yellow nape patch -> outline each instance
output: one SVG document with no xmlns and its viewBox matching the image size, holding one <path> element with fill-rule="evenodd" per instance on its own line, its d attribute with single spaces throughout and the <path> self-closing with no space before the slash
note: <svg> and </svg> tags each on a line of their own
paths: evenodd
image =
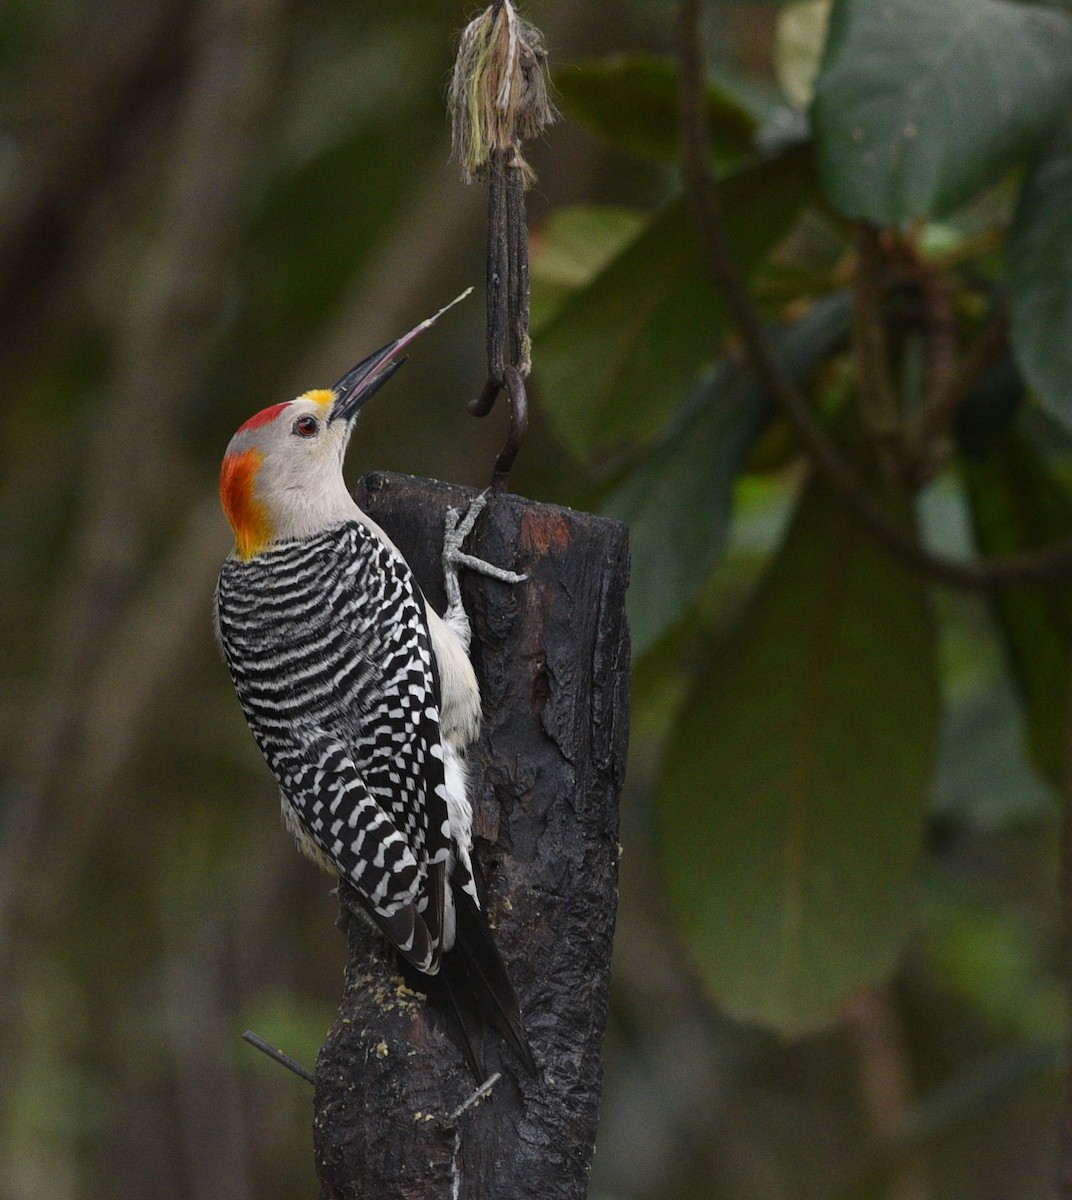
<svg viewBox="0 0 1072 1200">
<path fill-rule="evenodd" d="M 314 402 L 323 408 L 327 409 L 332 405 L 335 399 L 335 392 L 328 389 L 314 389 L 303 394 L 303 398 Z"/>
<path fill-rule="evenodd" d="M 224 458 L 220 479 L 220 494 L 222 506 L 235 535 L 237 551 L 242 559 L 248 561 L 270 543 L 273 531 L 265 508 L 254 498 L 254 482 L 264 456 L 254 448 L 234 454 L 229 454 Z"/>
</svg>

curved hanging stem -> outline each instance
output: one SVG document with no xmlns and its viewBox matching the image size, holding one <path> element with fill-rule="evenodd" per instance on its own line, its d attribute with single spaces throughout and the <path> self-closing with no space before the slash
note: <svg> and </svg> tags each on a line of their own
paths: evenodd
<svg viewBox="0 0 1072 1200">
<path fill-rule="evenodd" d="M 510 434 L 494 468 L 492 488 L 502 491 L 528 425 L 524 381 L 530 370 L 528 234 L 524 192 L 535 176 L 521 153 L 523 140 L 536 135 L 556 116 L 548 97 L 545 74 L 546 57 L 542 35 L 519 14 L 510 0 L 497 0 L 471 22 L 462 33 L 450 91 L 453 148 L 467 182 L 480 178 L 488 181 L 488 221 L 486 279 L 487 340 L 487 380 L 479 396 L 467 406 L 474 416 L 487 416 L 500 390 L 506 387 L 511 399 Z"/>
<path fill-rule="evenodd" d="M 509 472 L 520 449 L 527 431 L 528 419 L 527 392 L 523 375 L 517 368 L 510 366 L 505 368 L 504 377 L 511 404 L 511 415 L 510 430 L 505 444 L 495 464 L 492 481 L 492 489 L 497 492 L 504 491 L 507 485 Z"/>
<path fill-rule="evenodd" d="M 845 460 L 771 350 L 761 314 L 753 302 L 727 238 L 719 185 L 709 168 L 709 139 L 703 93 L 704 69 L 700 24 L 701 0 L 679 0 L 680 112 L 683 179 L 709 274 L 740 335 L 753 372 L 791 426 L 820 477 L 875 539 L 909 568 L 936 581 L 962 589 L 987 591 L 1021 583 L 1054 583 L 1072 581 L 1072 538 L 1038 550 L 966 562 L 932 553 L 910 533 L 890 520 L 882 508 L 874 501 L 853 467 Z"/>
</svg>

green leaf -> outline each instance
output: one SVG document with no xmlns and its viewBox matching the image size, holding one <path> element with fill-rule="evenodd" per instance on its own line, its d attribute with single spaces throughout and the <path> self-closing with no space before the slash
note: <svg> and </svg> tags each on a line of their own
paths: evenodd
<svg viewBox="0 0 1072 1200">
<path fill-rule="evenodd" d="M 700 383 L 654 449 L 608 499 L 603 512 L 629 524 L 632 567 L 628 601 L 633 654 L 638 657 L 677 621 L 696 598 L 723 551 L 729 529 L 735 485 L 739 471 L 769 415 L 768 401 L 750 373 L 734 362 L 721 364 L 711 376 Z M 836 293 L 818 302 L 807 315 L 772 339 L 783 369 L 799 385 L 845 340 L 850 308 L 845 293 Z"/>
<path fill-rule="evenodd" d="M 1051 817 L 1055 809 L 1049 792 L 1025 760 L 1022 744 L 1022 714 L 1009 679 L 1003 675 L 996 683 L 952 702 L 943 724 L 932 814 L 966 827 L 989 833 Z"/>
<path fill-rule="evenodd" d="M 640 232 L 647 220 L 646 215 L 631 209 L 609 206 L 573 205 L 554 210 L 532 237 L 530 251 L 530 274 L 532 286 L 530 325 L 535 333 L 548 322 L 568 295 L 588 283 Z"/>
<path fill-rule="evenodd" d="M 606 57 L 566 65 L 555 72 L 554 81 L 566 114 L 593 131 L 615 148 L 656 162 L 675 162 L 679 160 L 678 75 L 676 66 L 670 59 L 638 54 Z M 758 121 L 731 92 L 710 80 L 706 86 L 707 113 L 716 161 L 730 161 L 751 153 Z"/>
<path fill-rule="evenodd" d="M 1072 19 L 1037 5 L 984 0 L 839 0 L 834 7 L 812 112 L 821 175 L 833 204 L 847 216 L 890 225 L 950 212 L 1037 150 L 1068 111 L 1072 89 Z"/>
<path fill-rule="evenodd" d="M 1005 1037 L 1038 1035 L 1053 1036 L 1056 1030 L 1032 1030 L 1037 1018 L 1032 1011 L 1048 983 L 1044 954 L 1038 943 L 1044 941 L 1037 926 L 1033 934 L 1023 915 L 998 904 L 993 907 L 977 903 L 951 906 L 945 913 L 930 918 L 937 927 L 929 931 L 927 954 L 929 972 L 964 1005 L 996 1033 Z"/>
<path fill-rule="evenodd" d="M 775 67 L 778 79 L 784 93 L 792 105 L 804 109 L 810 104 L 826 38 L 832 4 L 830 0 L 793 0 L 780 10 L 776 22 Z"/>
<path fill-rule="evenodd" d="M 921 582 L 898 566 L 824 490 L 814 483 L 806 491 L 782 549 L 745 618 L 728 643 L 713 650 L 671 742 L 657 816 L 661 856 L 673 906 L 702 976 L 713 996 L 733 1014 L 796 1036 L 829 1025 L 845 998 L 891 971 L 913 919 L 914 883 L 924 832 L 925 797 L 935 750 L 939 711 L 935 642 Z"/>
<path fill-rule="evenodd" d="M 1012 293 L 1012 340 L 1025 378 L 1046 406 L 1068 428 L 1072 428 L 1072 132 L 1066 131 L 1034 163 L 1026 181 L 1007 245 L 1006 258 Z"/>
<path fill-rule="evenodd" d="M 1070 665 L 1072 661 L 1072 586 L 1026 586 L 1006 588 L 995 594 L 992 603 L 1026 711 L 1030 754 L 1043 775 L 1056 787 L 1062 787 L 1067 754 Z M 966 460 L 964 474 L 979 551 L 990 556 L 1030 550 L 1072 536 L 1072 495 L 1043 464 L 1031 445 L 1012 429 L 982 457 Z"/>
<path fill-rule="evenodd" d="M 661 426 L 701 367 L 717 359 L 725 326 L 720 307 L 705 269 L 685 204 L 680 198 L 666 206 L 588 285 L 572 294 L 535 336 L 533 354 L 543 404 L 566 447 L 582 458 L 598 446 L 629 438 L 644 440 Z M 800 147 L 732 176 L 722 187 L 730 238 L 741 263 L 749 273 L 788 229 L 800 205 L 815 192 L 810 154 Z"/>
<path fill-rule="evenodd" d="M 734 483 L 751 447 L 767 420 L 769 403 L 746 376 L 725 364 L 699 383 L 686 405 L 688 412 L 608 500 L 602 511 L 630 525 L 631 582 L 627 597 L 632 650 L 637 658 L 677 621 L 695 597 L 723 551 L 731 518 Z"/>
</svg>

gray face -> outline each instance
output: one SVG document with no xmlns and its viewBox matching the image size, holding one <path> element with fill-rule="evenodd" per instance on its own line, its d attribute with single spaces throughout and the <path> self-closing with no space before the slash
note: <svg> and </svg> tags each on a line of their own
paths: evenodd
<svg viewBox="0 0 1072 1200">
<path fill-rule="evenodd" d="M 334 395 L 331 391 L 310 391 L 287 403 L 265 410 L 247 422 L 236 434 L 228 448 L 228 454 L 254 448 L 264 457 L 258 476 L 261 486 L 291 490 L 307 487 L 315 490 L 324 475 L 340 469 L 353 422 L 329 420 Z"/>
<path fill-rule="evenodd" d="M 245 513 L 255 511 L 265 522 L 265 537 L 270 541 L 307 534 L 351 516 L 354 505 L 346 490 L 341 470 L 354 420 L 330 419 L 335 396 L 331 390 L 311 391 L 287 403 L 273 406 L 255 415 L 238 430 L 228 446 L 221 483 L 221 498 L 241 545 L 245 533 L 239 526 Z M 242 464 L 242 470 L 228 469 L 228 464 Z"/>
<path fill-rule="evenodd" d="M 343 376 L 333 389 L 309 391 L 292 401 L 264 409 L 242 425 L 228 447 L 221 474 L 220 493 L 223 507 L 235 532 L 239 555 L 247 559 L 274 541 L 309 535 L 345 520 L 364 518 L 345 488 L 341 463 L 359 409 L 402 367 L 401 351 L 436 320 L 432 317 L 363 360 Z"/>
</svg>

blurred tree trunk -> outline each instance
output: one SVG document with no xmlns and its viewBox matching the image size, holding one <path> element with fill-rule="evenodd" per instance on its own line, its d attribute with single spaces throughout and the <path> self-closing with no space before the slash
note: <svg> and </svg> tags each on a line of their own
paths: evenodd
<svg viewBox="0 0 1072 1200">
<path fill-rule="evenodd" d="M 1066 972 L 1072 961 L 1072 708 L 1065 715 L 1065 756 L 1062 792 L 1062 809 L 1060 886 L 1064 933 L 1064 965 Z M 1072 1200 L 1072 1069 L 1067 1072 L 1064 1101 L 1060 1119 L 1060 1133 L 1057 1193 L 1059 1200 Z"/>
<path fill-rule="evenodd" d="M 351 922 L 346 993 L 317 1067 L 315 1137 L 323 1197 L 375 1197 L 580 1198 L 586 1194 L 602 1080 L 602 1045 L 608 1006 L 611 947 L 617 899 L 618 799 L 624 772 L 628 727 L 629 646 L 624 604 L 628 567 L 627 530 L 617 522 L 507 496 L 495 496 L 477 525 L 467 549 L 486 560 L 529 573 L 527 583 L 513 588 L 465 573 L 462 588 L 474 631 L 472 655 L 482 692 L 486 725 L 471 760 L 477 856 L 486 880 L 486 908 L 521 1001 L 540 1076 L 534 1080 L 499 1062 L 499 1046 L 489 1043 L 489 1070 L 504 1069 L 492 1092 L 451 1122 L 448 1117 L 475 1089 L 457 1049 L 427 1022 L 425 1003 L 403 989 L 391 953 L 361 922 Z M 443 604 L 440 558 L 445 510 L 468 505 L 472 492 L 429 481 L 376 473 L 361 481 L 357 500 L 400 547 L 434 606 Z"/>
</svg>

